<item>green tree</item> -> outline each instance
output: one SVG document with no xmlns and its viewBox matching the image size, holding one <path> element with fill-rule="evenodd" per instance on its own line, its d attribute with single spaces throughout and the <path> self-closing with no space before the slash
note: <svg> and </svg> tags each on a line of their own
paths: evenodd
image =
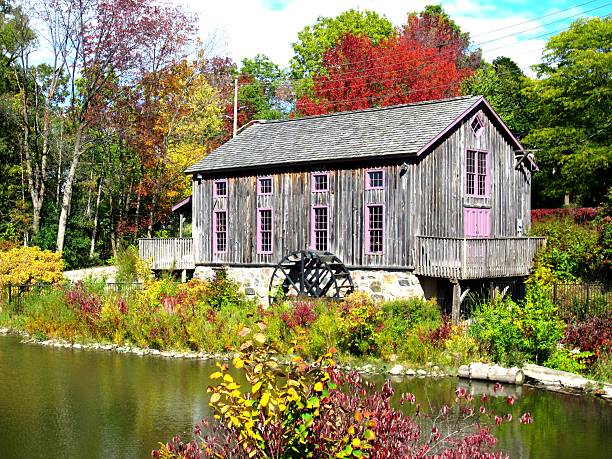
<svg viewBox="0 0 612 459">
<path fill-rule="evenodd" d="M 326 17 L 319 17 L 315 24 L 305 27 L 298 35 L 298 40 L 292 46 L 295 54 L 291 61 L 291 69 L 294 78 L 305 78 L 320 73 L 323 69 L 323 57 L 324 53 L 338 43 L 339 39 L 347 34 L 359 36 L 368 36 L 375 44 L 396 33 L 395 29 L 389 20 L 375 12 L 367 10 L 361 11 L 351 9 L 334 18 Z"/>
<path fill-rule="evenodd" d="M 252 59 L 247 58 L 243 59 L 240 74 L 249 82 L 241 86 L 239 92 L 239 99 L 240 105 L 248 105 L 255 110 L 254 119 L 277 119 L 282 117 L 286 111 L 288 104 L 280 97 L 285 79 L 284 73 L 278 65 L 273 62 L 266 56 L 262 54 L 258 54 Z"/>
<path fill-rule="evenodd" d="M 562 196 L 571 196 L 577 203 L 586 205 L 599 203 L 612 183 L 610 173 L 612 153 L 612 18 L 581 19 L 573 23 L 569 29 L 551 38 L 546 45 L 542 64 L 535 67 L 539 77 L 532 87 L 532 93 L 536 100 L 538 123 L 524 141 L 540 150 L 536 156 L 542 172 L 537 177 L 537 187 L 545 198 L 551 198 L 560 203 Z"/>
<path fill-rule="evenodd" d="M 483 62 L 471 78 L 467 80 L 463 88 L 463 94 L 484 95 L 513 133 L 521 139 L 528 134 L 533 122 L 533 99 L 529 96 L 527 89 L 531 83 L 517 64 L 508 57 L 498 57 L 491 64 Z"/>
</svg>

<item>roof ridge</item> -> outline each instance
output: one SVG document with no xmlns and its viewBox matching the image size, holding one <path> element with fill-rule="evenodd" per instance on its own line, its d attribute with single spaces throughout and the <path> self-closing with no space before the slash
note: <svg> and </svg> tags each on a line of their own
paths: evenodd
<svg viewBox="0 0 612 459">
<path fill-rule="evenodd" d="M 437 99 L 421 101 L 404 104 L 399 104 L 381 107 L 371 107 L 363 109 L 345 111 L 314 115 L 305 116 L 297 118 L 266 120 L 267 119 L 253 120 L 253 125 L 262 124 L 272 124 L 289 122 L 293 122 L 311 119 L 334 117 L 352 114 L 391 110 L 396 109 L 414 106 L 427 105 L 450 102 L 450 101 L 474 99 L 484 97 L 481 95 L 467 95 L 463 96 L 458 96 L 442 99 Z"/>
</svg>

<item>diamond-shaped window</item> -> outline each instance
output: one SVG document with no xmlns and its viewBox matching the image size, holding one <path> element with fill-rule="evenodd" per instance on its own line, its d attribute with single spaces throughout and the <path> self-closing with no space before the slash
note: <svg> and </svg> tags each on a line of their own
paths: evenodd
<svg viewBox="0 0 612 459">
<path fill-rule="evenodd" d="M 471 124 L 471 128 L 475 135 L 478 136 L 481 134 L 484 128 L 483 124 L 479 117 L 475 117 Z"/>
</svg>

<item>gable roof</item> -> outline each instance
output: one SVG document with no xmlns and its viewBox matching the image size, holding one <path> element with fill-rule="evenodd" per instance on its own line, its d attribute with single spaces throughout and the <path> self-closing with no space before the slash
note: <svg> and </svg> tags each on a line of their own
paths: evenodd
<svg viewBox="0 0 612 459">
<path fill-rule="evenodd" d="M 440 100 L 293 119 L 261 121 L 248 127 L 236 137 L 227 142 L 187 169 L 186 173 L 213 171 L 217 172 L 241 169 L 261 168 L 382 157 L 408 156 L 422 154 L 465 117 L 470 112 L 482 103 L 491 113 L 511 142 L 521 149 L 521 145 L 495 113 L 483 96 L 467 96 Z"/>
</svg>

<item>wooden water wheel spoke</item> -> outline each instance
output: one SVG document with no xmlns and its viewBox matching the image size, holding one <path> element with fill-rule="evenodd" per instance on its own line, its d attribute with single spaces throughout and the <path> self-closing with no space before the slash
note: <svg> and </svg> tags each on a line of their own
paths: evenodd
<svg viewBox="0 0 612 459">
<path fill-rule="evenodd" d="M 277 264 L 271 279 L 269 289 L 269 299 L 271 303 L 285 296 L 300 296 L 342 298 L 353 291 L 353 284 L 350 274 L 342 262 L 332 253 L 305 250 L 291 253 L 286 256 Z"/>
</svg>

